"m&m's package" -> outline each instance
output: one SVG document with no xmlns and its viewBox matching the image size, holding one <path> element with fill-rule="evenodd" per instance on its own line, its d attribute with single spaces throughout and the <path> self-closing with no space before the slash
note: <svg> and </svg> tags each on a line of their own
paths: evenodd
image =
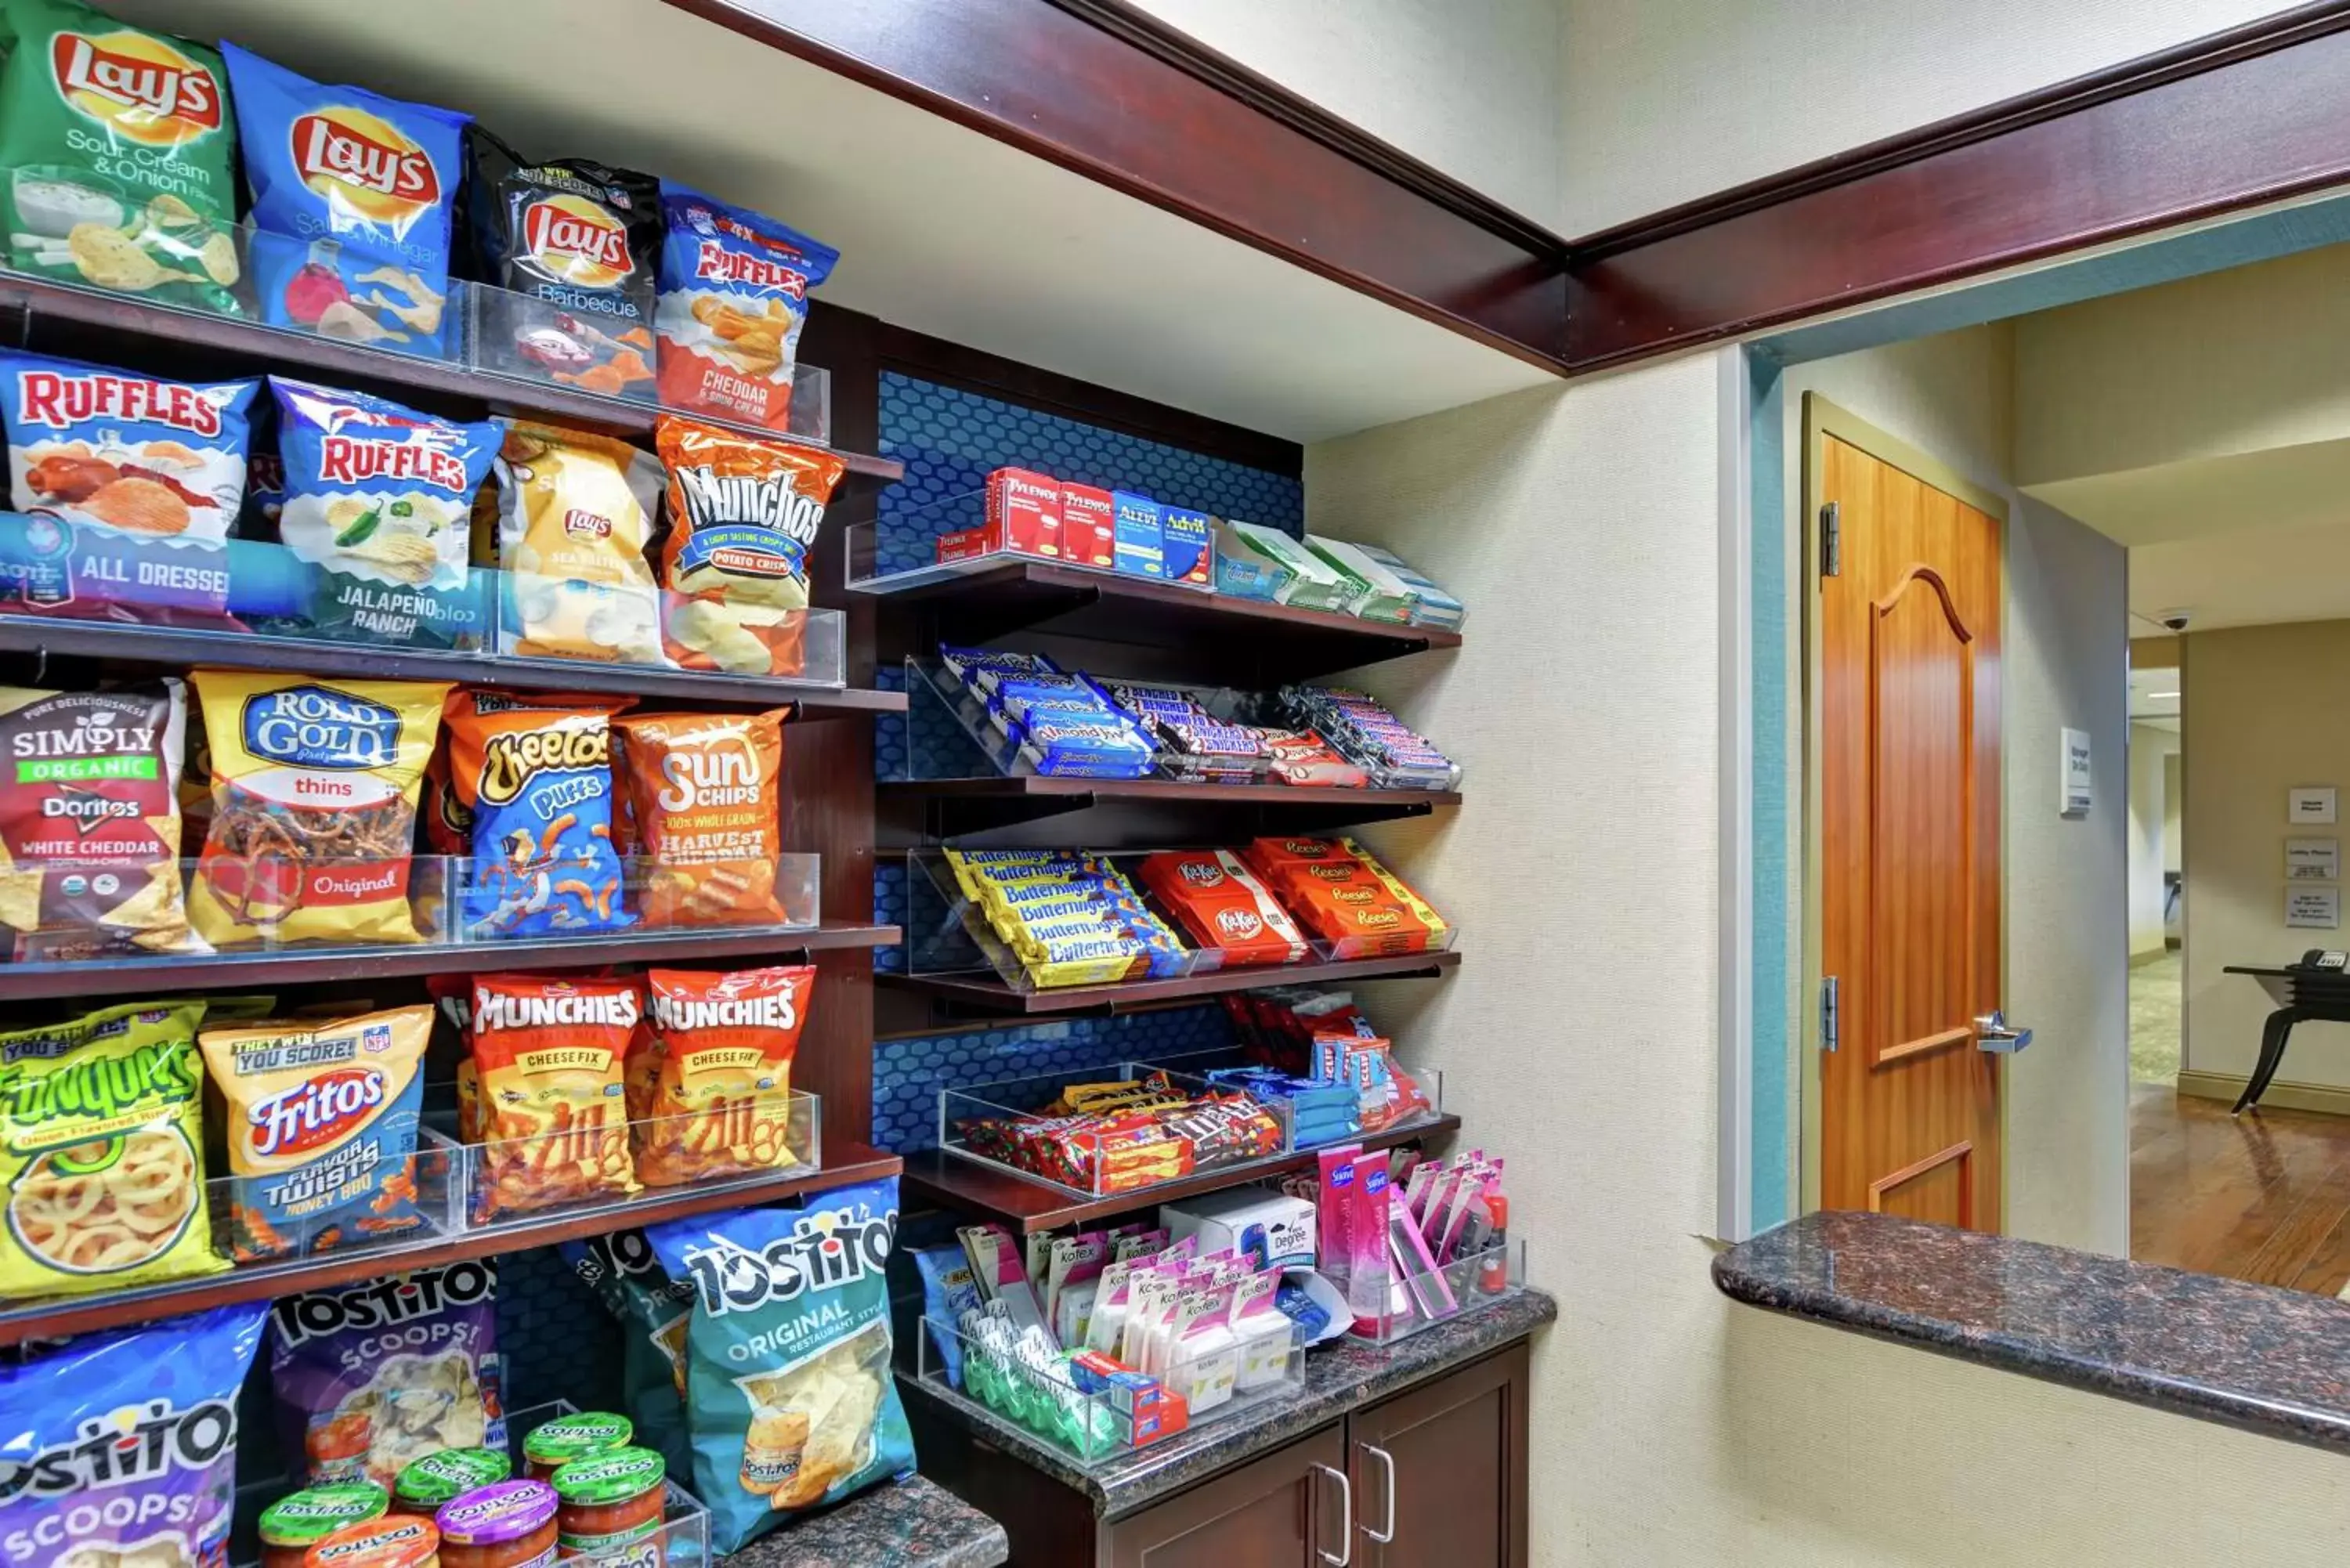
<svg viewBox="0 0 2350 1568">
<path fill-rule="evenodd" d="M 469 117 L 452 111 L 391 99 L 355 87 L 320 85 L 231 44 L 223 45 L 240 127 L 245 175 L 252 195 L 253 263 L 263 320 L 388 348 L 440 358 L 445 353 L 453 204 L 461 177 L 462 133 Z"/>
<path fill-rule="evenodd" d="M 837 253 L 771 218 L 733 206 L 667 180 L 660 182 L 664 229 L 655 320 L 660 400 L 670 408 L 787 431 L 796 345 L 806 317 L 808 291 L 823 283 L 837 261 Z"/>
</svg>

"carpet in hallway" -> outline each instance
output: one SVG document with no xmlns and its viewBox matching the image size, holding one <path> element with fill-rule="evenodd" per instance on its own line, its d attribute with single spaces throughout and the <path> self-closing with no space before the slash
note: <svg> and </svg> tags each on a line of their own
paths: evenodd
<svg viewBox="0 0 2350 1568">
<path fill-rule="evenodd" d="M 2183 958 L 2174 950 L 2157 961 L 2130 969 L 2128 978 L 2131 1079 L 2135 1083 L 2174 1084 L 2179 1070 L 2183 1020 Z"/>
</svg>

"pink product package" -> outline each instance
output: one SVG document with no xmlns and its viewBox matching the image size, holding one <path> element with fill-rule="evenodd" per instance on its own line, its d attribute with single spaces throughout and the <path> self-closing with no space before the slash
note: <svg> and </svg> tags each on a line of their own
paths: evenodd
<svg viewBox="0 0 2350 1568">
<path fill-rule="evenodd" d="M 1336 1282 L 1342 1281 L 1350 1262 L 1355 1160 L 1363 1152 L 1357 1143 L 1322 1149 L 1318 1156 L 1317 1254 L 1325 1272 Z"/>
<path fill-rule="evenodd" d="M 1374 1332 L 1389 1313 L 1388 1249 L 1389 1208 L 1388 1158 L 1383 1150 L 1357 1155 L 1352 1162 L 1352 1194 L 1347 1205 L 1352 1210 L 1346 1239 L 1346 1293 L 1358 1332 Z"/>
</svg>

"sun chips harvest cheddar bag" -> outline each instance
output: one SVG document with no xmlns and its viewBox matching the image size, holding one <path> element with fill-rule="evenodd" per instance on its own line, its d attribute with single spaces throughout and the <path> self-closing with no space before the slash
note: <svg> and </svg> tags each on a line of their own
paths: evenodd
<svg viewBox="0 0 2350 1568">
<path fill-rule="evenodd" d="M 474 1199 L 478 1218 L 543 1208 L 591 1197 L 622 1197 L 638 1191 L 629 1142 L 623 1074 L 626 1056 L 642 1012 L 639 981 L 511 974 L 477 976 L 473 986 L 470 1050 L 476 1075 L 483 1179 Z"/>
<path fill-rule="evenodd" d="M 241 273 L 234 238 L 234 131 L 218 52 L 183 39 L 121 24 L 78 0 L 5 0 L 0 11 L 0 178 L 9 265 L 26 271 L 233 314 L 239 308 L 232 290 Z"/>
<path fill-rule="evenodd" d="M 225 1568 L 235 1490 L 239 1392 L 255 1355 L 268 1305 L 259 1303 L 224 1307 L 127 1329 L 90 1334 L 0 1366 L 0 1561 L 24 1568 Z"/>
<path fill-rule="evenodd" d="M 194 1033 L 205 1004 L 191 1001 L 113 1006 L 70 1021 L 0 1034 L 0 1181 L 5 1185 L 5 1239 L 0 1245 L 0 1298 L 121 1289 L 228 1268 L 213 1251 L 200 1154 L 203 1072 Z"/>
<path fill-rule="evenodd" d="M 889 1179 L 806 1194 L 795 1203 L 669 1222 L 645 1231 L 664 1270 L 696 1291 L 688 1335 L 693 1491 L 712 1511 L 712 1547 L 733 1552 L 795 1512 L 839 1501 L 869 1484 L 912 1470 L 914 1449 L 891 1373 L 889 1307 L 884 1272 L 898 1225 L 897 1183 Z"/>
<path fill-rule="evenodd" d="M 625 717 L 613 721 L 622 746 L 624 789 L 640 855 L 652 863 L 644 872 L 641 911 L 650 926 L 781 923 L 788 917 L 775 892 L 776 861 L 781 850 L 781 771 L 785 710 L 755 714 L 664 714 Z"/>
</svg>

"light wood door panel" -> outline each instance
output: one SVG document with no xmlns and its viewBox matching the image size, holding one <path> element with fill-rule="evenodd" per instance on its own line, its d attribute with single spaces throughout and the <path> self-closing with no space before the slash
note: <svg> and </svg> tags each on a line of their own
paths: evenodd
<svg viewBox="0 0 2350 1568">
<path fill-rule="evenodd" d="M 1820 440 L 1819 498 L 1839 508 L 1841 571 L 1819 581 L 1816 711 L 1819 732 L 1821 973 L 1839 981 L 1840 1047 L 1820 1060 L 1820 1195 L 1823 1208 L 1876 1210 L 1967 1227 L 1997 1225 L 2001 1161 L 1999 1059 L 1978 1049 L 1973 1019 L 1996 1008 L 2000 992 L 2000 659 L 2002 524 L 1999 519 L 1830 433 Z"/>
</svg>

